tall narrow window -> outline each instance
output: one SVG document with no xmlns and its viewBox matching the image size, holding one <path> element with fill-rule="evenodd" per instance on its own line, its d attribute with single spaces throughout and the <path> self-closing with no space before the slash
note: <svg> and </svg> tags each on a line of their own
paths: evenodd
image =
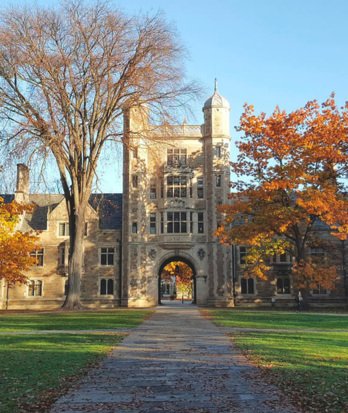
<svg viewBox="0 0 348 413">
<path fill-rule="evenodd" d="M 241 277 L 240 281 L 241 289 L 241 293 L 244 294 L 254 294 L 255 290 L 254 285 L 254 279 L 252 278 L 247 278 Z"/>
<path fill-rule="evenodd" d="M 277 294 L 290 294 L 290 278 L 287 276 L 280 276 L 282 277 L 277 277 Z"/>
<path fill-rule="evenodd" d="M 160 222 L 161 230 L 162 235 L 164 232 L 164 214 L 165 213 L 161 212 L 161 224 Z"/>
<path fill-rule="evenodd" d="M 134 159 L 138 159 L 138 146 L 135 146 L 133 149 L 133 157 Z"/>
<path fill-rule="evenodd" d="M 167 197 L 170 198 L 183 198 L 187 196 L 187 177 L 185 176 L 177 176 L 171 175 L 167 177 Z"/>
<path fill-rule="evenodd" d="M 132 187 L 134 188 L 138 188 L 138 175 L 132 175 Z"/>
<path fill-rule="evenodd" d="M 138 226 L 137 222 L 133 222 L 132 225 L 132 232 L 133 234 L 137 234 L 138 232 Z"/>
<path fill-rule="evenodd" d="M 157 230 L 156 229 L 156 213 L 151 213 L 150 216 L 150 234 L 156 234 Z"/>
<path fill-rule="evenodd" d="M 65 246 L 60 246 L 58 252 L 58 265 L 61 266 L 65 266 L 65 256 L 66 258 L 65 250 Z"/>
<path fill-rule="evenodd" d="M 221 158 L 222 156 L 222 147 L 223 146 L 219 145 L 215 147 L 216 151 L 216 156 L 217 158 Z"/>
<path fill-rule="evenodd" d="M 114 293 L 114 283 L 113 279 L 107 278 L 104 278 L 100 279 L 100 295 L 113 295 Z"/>
<path fill-rule="evenodd" d="M 42 296 L 42 284 L 43 284 L 41 280 L 30 280 L 28 286 L 28 296 Z"/>
<path fill-rule="evenodd" d="M 113 266 L 114 264 L 115 247 L 103 247 L 101 248 L 100 249 L 100 265 L 105 266 Z"/>
<path fill-rule="evenodd" d="M 84 236 L 88 236 L 88 222 L 85 222 L 84 231 Z"/>
<path fill-rule="evenodd" d="M 44 249 L 41 249 L 33 251 L 29 255 L 35 259 L 35 263 L 34 265 L 41 267 L 44 265 Z"/>
<path fill-rule="evenodd" d="M 243 246 L 240 246 L 239 249 L 239 262 L 241 265 L 246 264 L 247 247 Z"/>
<path fill-rule="evenodd" d="M 200 199 L 204 198 L 204 182 L 203 177 L 197 177 L 197 197 Z"/>
<path fill-rule="evenodd" d="M 160 184 L 160 189 L 161 197 L 163 200 L 164 196 L 164 181 L 165 180 L 161 179 Z"/>
<path fill-rule="evenodd" d="M 58 225 L 58 232 L 59 236 L 69 236 L 69 223 L 67 222 L 60 222 Z"/>
<path fill-rule="evenodd" d="M 156 199 L 157 197 L 156 185 L 155 183 L 151 183 L 150 186 L 150 199 Z"/>
<path fill-rule="evenodd" d="M 198 233 L 202 234 L 203 232 L 204 234 L 204 213 L 202 212 L 198 212 Z"/>
<path fill-rule="evenodd" d="M 193 233 L 193 212 L 190 212 L 190 233 Z"/>
<path fill-rule="evenodd" d="M 167 212 L 167 233 L 187 233 L 187 213 L 185 212 Z"/>
<path fill-rule="evenodd" d="M 216 187 L 221 187 L 222 183 L 222 175 L 216 175 Z"/>
</svg>

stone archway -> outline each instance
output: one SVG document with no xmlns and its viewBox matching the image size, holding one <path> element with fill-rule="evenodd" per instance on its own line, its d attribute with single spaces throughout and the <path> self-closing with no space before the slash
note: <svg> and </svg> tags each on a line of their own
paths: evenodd
<svg viewBox="0 0 348 413">
<path fill-rule="evenodd" d="M 196 283 L 196 270 L 191 260 L 181 255 L 173 255 L 173 256 L 166 258 L 162 263 L 159 268 L 158 273 L 158 304 L 163 304 L 162 301 L 162 275 L 165 267 L 169 264 L 173 262 L 181 262 L 187 265 L 192 271 L 192 304 L 196 304 L 196 296 L 197 292 Z"/>
</svg>

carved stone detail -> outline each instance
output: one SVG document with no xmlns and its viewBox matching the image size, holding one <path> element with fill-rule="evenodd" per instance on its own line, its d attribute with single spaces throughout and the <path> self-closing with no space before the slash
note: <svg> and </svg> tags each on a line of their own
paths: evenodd
<svg viewBox="0 0 348 413">
<path fill-rule="evenodd" d="M 148 253 L 148 255 L 151 260 L 155 260 L 157 252 L 156 249 L 152 248 Z"/>
<path fill-rule="evenodd" d="M 202 260 L 205 258 L 206 254 L 205 250 L 202 248 L 200 248 L 197 253 L 197 255 L 201 261 Z"/>
</svg>

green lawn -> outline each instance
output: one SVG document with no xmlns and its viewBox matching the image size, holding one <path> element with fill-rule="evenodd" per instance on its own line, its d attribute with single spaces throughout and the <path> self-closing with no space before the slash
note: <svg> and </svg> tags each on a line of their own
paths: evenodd
<svg viewBox="0 0 348 413">
<path fill-rule="evenodd" d="M 258 365 L 263 368 L 266 380 L 275 383 L 296 403 L 306 412 L 328 413 L 343 413 L 348 412 L 348 316 L 295 313 L 282 313 L 270 311 L 211 310 L 210 313 L 219 325 L 235 327 L 256 328 L 260 331 L 246 332 L 237 332 L 231 334 L 233 341 Z M 285 328 L 290 332 L 273 332 L 261 331 L 266 328 L 274 329 Z M 310 329 L 327 330 L 322 332 L 316 332 Z"/>
<path fill-rule="evenodd" d="M 103 329 L 126 328 L 134 327 L 143 321 L 144 317 L 152 313 L 148 310 L 124 309 L 117 309 L 108 311 L 95 311 L 65 312 L 31 313 L 8 313 L 2 312 L 0 315 L 0 332 L 24 331 L 35 330 L 84 330 Z"/>
<path fill-rule="evenodd" d="M 57 329 L 76 330 L 103 329 L 133 327 L 141 323 L 152 312 L 133 310 L 98 311 L 89 311 L 74 313 L 11 314 L 7 316 L 2 313 L 0 331 L 18 332 L 10 335 L 0 335 L 0 413 L 47 411 L 52 401 L 69 387 L 70 383 L 80 376 L 90 366 L 98 361 L 123 339 L 124 335 L 116 332 L 86 333 L 80 333 L 20 334 L 19 331 L 36 329 L 41 330 Z"/>
<path fill-rule="evenodd" d="M 329 314 L 298 312 L 269 311 L 255 310 L 242 310 L 235 309 L 231 310 L 210 310 L 209 313 L 214 316 L 214 319 L 217 324 L 227 327 L 256 328 L 261 329 L 265 328 L 274 329 L 312 329 L 317 330 L 348 329 L 348 314 Z"/>
</svg>

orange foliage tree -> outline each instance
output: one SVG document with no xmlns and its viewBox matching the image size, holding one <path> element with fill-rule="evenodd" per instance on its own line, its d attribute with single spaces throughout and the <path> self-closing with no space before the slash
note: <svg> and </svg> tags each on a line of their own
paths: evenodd
<svg viewBox="0 0 348 413">
<path fill-rule="evenodd" d="M 18 224 L 21 214 L 29 208 L 14 202 L 5 204 L 3 199 L 0 197 L 0 280 L 5 280 L 8 286 L 12 286 L 16 283 L 25 283 L 27 279 L 24 273 L 29 268 L 35 263 L 35 259 L 30 256 L 30 252 L 35 250 L 38 238 L 32 234 L 16 231 L 16 225 Z"/>
<path fill-rule="evenodd" d="M 193 276 L 192 270 L 187 264 L 181 261 L 172 261 L 164 267 L 162 277 L 167 278 L 175 275 L 175 281 L 177 296 L 181 297 L 186 295 L 191 296 L 192 294 L 192 274 Z"/>
<path fill-rule="evenodd" d="M 238 143 L 239 153 L 237 160 L 231 164 L 237 179 L 233 186 L 236 192 L 231 195 L 232 201 L 230 205 L 222 205 L 220 211 L 224 213 L 225 220 L 216 233 L 222 243 L 249 246 L 246 257 L 246 273 L 264 279 L 268 277 L 270 271 L 269 258 L 275 254 L 289 253 L 293 258 L 292 272 L 294 285 L 298 288 L 308 289 L 320 287 L 333 289 L 337 278 L 336 267 L 328 260 L 312 258 L 308 252 L 310 247 L 321 247 L 335 238 L 318 236 L 319 230 L 325 227 L 327 232 L 338 239 L 346 240 L 348 232 L 348 203 L 345 194 L 344 177 L 347 176 L 348 154 L 348 104 L 338 108 L 333 95 L 321 105 L 316 101 L 310 101 L 304 107 L 289 113 L 282 111 L 278 108 L 268 117 L 263 113 L 256 115 L 253 106 L 245 105 L 238 130 L 244 135 Z"/>
</svg>

